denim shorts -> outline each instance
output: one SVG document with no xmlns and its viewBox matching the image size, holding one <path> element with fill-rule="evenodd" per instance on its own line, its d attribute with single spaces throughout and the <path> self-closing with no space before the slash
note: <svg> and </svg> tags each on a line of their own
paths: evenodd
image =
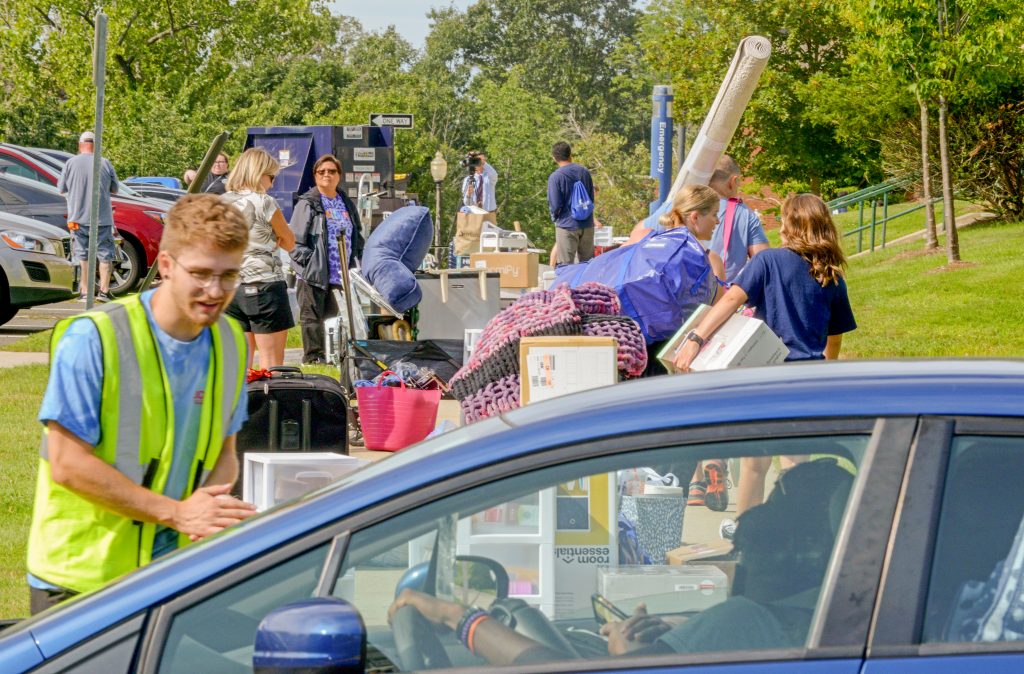
<svg viewBox="0 0 1024 674">
<path fill-rule="evenodd" d="M 97 260 L 104 262 L 114 262 L 117 258 L 112 226 L 100 226 L 97 233 Z M 89 230 L 89 226 L 80 226 L 79 228 L 71 231 L 73 246 L 73 259 L 80 261 L 87 261 Z"/>
</svg>

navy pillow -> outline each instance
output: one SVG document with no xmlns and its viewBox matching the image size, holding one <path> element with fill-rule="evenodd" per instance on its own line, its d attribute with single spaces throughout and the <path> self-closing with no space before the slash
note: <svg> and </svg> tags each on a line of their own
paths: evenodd
<svg viewBox="0 0 1024 674">
<path fill-rule="evenodd" d="M 433 226 L 429 210 L 422 206 L 407 206 L 397 210 L 377 226 L 365 243 L 361 265 L 364 276 L 388 301 L 397 311 L 404 311 L 418 304 L 422 295 L 413 272 L 418 269 L 429 249 L 433 234 Z"/>
</svg>

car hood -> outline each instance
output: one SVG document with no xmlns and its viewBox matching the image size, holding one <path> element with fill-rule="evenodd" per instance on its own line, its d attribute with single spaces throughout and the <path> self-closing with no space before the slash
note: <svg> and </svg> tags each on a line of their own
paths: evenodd
<svg viewBox="0 0 1024 674">
<path fill-rule="evenodd" d="M 67 231 L 52 225 L 30 218 L 6 212 L 0 212 L 0 227 L 14 229 L 24 233 L 44 237 L 51 240 L 59 240 L 68 237 Z"/>
</svg>

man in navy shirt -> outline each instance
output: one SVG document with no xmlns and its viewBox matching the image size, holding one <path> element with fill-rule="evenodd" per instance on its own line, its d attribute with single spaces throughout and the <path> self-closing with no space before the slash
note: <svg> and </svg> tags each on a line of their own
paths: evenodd
<svg viewBox="0 0 1024 674">
<path fill-rule="evenodd" d="M 594 201 L 594 188 L 591 174 L 587 169 L 572 161 L 571 148 L 568 143 L 561 141 L 553 145 L 552 156 L 558 167 L 548 178 L 548 200 L 551 217 L 556 226 L 556 241 L 557 257 L 554 261 L 555 265 L 573 264 L 578 256 L 580 262 L 588 261 L 594 257 L 594 217 L 592 213 L 584 220 L 577 220 L 573 217 L 570 206 L 573 189 L 577 181 L 581 181 L 592 202 Z"/>
</svg>

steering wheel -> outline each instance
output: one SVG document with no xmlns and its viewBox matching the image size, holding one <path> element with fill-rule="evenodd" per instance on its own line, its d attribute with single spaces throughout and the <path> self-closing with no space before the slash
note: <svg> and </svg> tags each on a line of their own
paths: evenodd
<svg viewBox="0 0 1024 674">
<path fill-rule="evenodd" d="M 451 662 L 431 623 L 413 606 L 407 605 L 398 609 L 392 617 L 391 624 L 394 642 L 403 671 L 451 667 Z"/>
<path fill-rule="evenodd" d="M 490 609 L 490 613 L 494 618 L 508 627 L 542 645 L 552 651 L 569 658 L 579 658 L 580 654 L 562 633 L 542 611 L 529 605 L 522 599 L 510 597 L 494 601 Z"/>
</svg>

